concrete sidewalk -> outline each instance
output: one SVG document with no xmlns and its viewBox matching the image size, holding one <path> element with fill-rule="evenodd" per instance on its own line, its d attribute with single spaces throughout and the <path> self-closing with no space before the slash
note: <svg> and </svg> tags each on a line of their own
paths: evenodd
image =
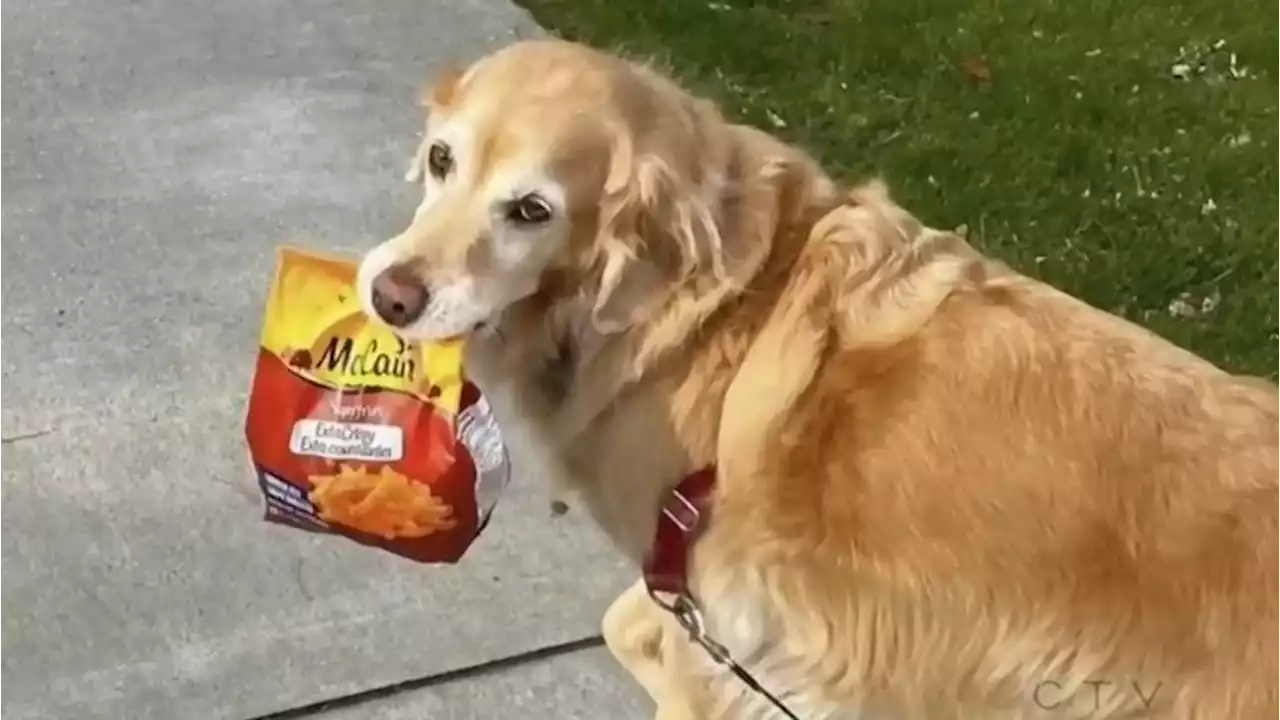
<svg viewBox="0 0 1280 720">
<path fill-rule="evenodd" d="M 242 435 L 243 406 L 275 245 L 285 238 L 346 251 L 360 251 L 403 226 L 417 198 L 400 179 L 420 122 L 415 102 L 420 83 L 447 58 L 462 61 L 536 29 L 523 13 L 499 0 L 386 0 L 376 3 L 285 0 L 142 0 L 125 4 L 85 0 L 7 0 L 3 5 L 3 265 L 11 271 L 3 289 L 3 675 L 5 720 L 175 719 L 290 717 L 363 718 L 483 718 L 520 717 L 641 718 L 649 709 L 600 648 L 586 649 L 433 684 L 431 677 L 593 636 L 605 607 L 632 575 L 584 519 L 549 519 L 544 480 L 514 447 L 517 474 L 483 539 L 459 567 L 424 567 L 350 543 L 266 525 L 246 466 Z"/>
</svg>

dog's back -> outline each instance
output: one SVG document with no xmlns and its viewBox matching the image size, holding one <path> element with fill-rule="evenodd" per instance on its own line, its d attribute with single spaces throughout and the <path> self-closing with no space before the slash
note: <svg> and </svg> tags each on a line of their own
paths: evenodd
<svg viewBox="0 0 1280 720">
<path fill-rule="evenodd" d="M 788 648 L 803 648 L 791 664 L 829 692 L 856 686 L 863 703 L 924 711 L 1007 708 L 1022 716 L 1071 712 L 1103 717 L 1149 712 L 1158 717 L 1253 717 L 1276 712 L 1277 546 L 1277 392 L 1269 382 L 1234 377 L 1142 329 L 983 259 L 957 239 L 916 227 L 914 243 L 882 246 L 886 214 L 897 210 L 887 203 L 828 223 L 829 242 L 815 246 L 807 263 L 826 269 L 844 262 L 849 285 L 813 295 L 832 307 L 789 318 L 826 317 L 831 335 L 787 407 L 756 413 L 730 389 L 724 421 L 732 434 L 733 418 L 764 417 L 749 462 L 725 456 L 740 484 L 717 522 L 734 526 L 708 538 L 708 554 L 731 553 L 766 582 L 714 577 L 708 585 L 726 593 L 708 604 L 752 602 L 729 588 L 755 586 L 756 602 L 770 604 Z M 762 387 L 788 377 L 787 365 L 803 365 L 792 328 L 787 352 L 760 352 L 787 362 L 747 363 L 733 385 Z M 770 503 L 770 513 L 748 511 L 752 503 Z M 931 688 L 954 696 L 925 698 Z"/>
</svg>

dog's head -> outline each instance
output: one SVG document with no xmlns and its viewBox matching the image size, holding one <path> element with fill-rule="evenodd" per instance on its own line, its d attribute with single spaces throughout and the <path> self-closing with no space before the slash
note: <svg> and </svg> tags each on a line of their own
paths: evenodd
<svg viewBox="0 0 1280 720">
<path fill-rule="evenodd" d="M 481 59 L 464 73 L 443 73 L 425 95 L 428 117 L 424 137 L 407 178 L 423 183 L 423 198 L 408 229 L 369 252 L 361 263 L 358 286 L 366 311 L 412 339 L 436 340 L 461 335 L 496 321 L 511 305 L 540 294 L 580 305 L 583 318 L 601 333 L 617 332 L 641 320 L 680 279 L 699 269 L 723 270 L 718 217 L 726 164 L 725 125 L 712 105 L 690 97 L 659 76 L 631 63 L 560 40 L 520 42 Z"/>
</svg>

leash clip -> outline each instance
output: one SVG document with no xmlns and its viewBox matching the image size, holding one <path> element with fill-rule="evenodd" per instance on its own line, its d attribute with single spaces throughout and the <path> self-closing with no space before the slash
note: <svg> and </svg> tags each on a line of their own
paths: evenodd
<svg viewBox="0 0 1280 720">
<path fill-rule="evenodd" d="M 723 665 L 731 666 L 735 664 L 725 647 L 712 639 L 706 629 L 704 617 L 700 609 L 691 597 L 686 593 L 682 593 L 675 598 L 667 609 L 671 612 L 679 624 L 688 632 L 691 639 L 706 650 L 715 661 Z"/>
<path fill-rule="evenodd" d="M 790 720 L 799 720 L 798 716 L 780 699 L 763 686 L 742 666 L 734 660 L 725 647 L 712 639 L 707 632 L 703 615 L 697 604 L 686 591 L 672 595 L 670 600 L 661 593 L 651 588 L 648 592 L 652 600 L 660 607 L 673 615 L 679 625 L 689 633 L 691 639 L 705 650 L 714 661 L 726 667 L 750 689 L 761 696 L 780 713 Z"/>
</svg>

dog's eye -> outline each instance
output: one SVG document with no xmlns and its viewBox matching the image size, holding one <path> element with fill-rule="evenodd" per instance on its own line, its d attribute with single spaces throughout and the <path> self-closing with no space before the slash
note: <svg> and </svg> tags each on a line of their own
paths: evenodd
<svg viewBox="0 0 1280 720">
<path fill-rule="evenodd" d="M 507 215 L 508 219 L 514 222 L 522 224 L 539 224 L 547 222 L 551 217 L 551 210 L 546 201 L 536 195 L 531 194 L 520 198 L 510 204 Z"/>
<path fill-rule="evenodd" d="M 443 180 L 449 173 L 453 166 L 453 159 L 451 151 L 448 146 L 441 143 L 436 143 L 431 146 L 428 152 L 427 164 L 432 176 L 439 180 Z"/>
</svg>

